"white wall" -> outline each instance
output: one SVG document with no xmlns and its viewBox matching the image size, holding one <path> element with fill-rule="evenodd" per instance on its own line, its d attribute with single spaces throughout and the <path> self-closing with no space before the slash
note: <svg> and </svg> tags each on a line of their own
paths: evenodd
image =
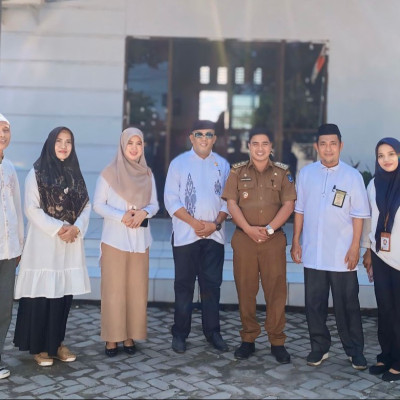
<svg viewBox="0 0 400 400">
<path fill-rule="evenodd" d="M 0 68 L 0 109 L 12 123 L 12 143 L 6 154 L 15 162 L 22 180 L 39 154 L 43 143 L 48 134 L 55 126 L 66 125 L 75 133 L 79 159 L 91 194 L 94 189 L 95 180 L 99 172 L 113 157 L 122 125 L 125 48 L 124 12 L 125 1 L 112 1 L 76 1 L 44 4 L 39 7 L 8 7 L 3 3 Z"/>
<path fill-rule="evenodd" d="M 400 2 L 396 0 L 123 0 L 70 0 L 48 3 L 35 7 L 11 7 L 3 0 L 0 65 L 0 109 L 12 122 L 13 139 L 6 155 L 15 162 L 23 175 L 37 157 L 44 140 L 52 128 L 61 124 L 70 127 L 76 135 L 78 154 L 91 192 L 98 172 L 112 158 L 122 125 L 125 48 L 125 36 L 167 36 L 275 40 L 330 41 L 328 101 L 328 122 L 337 123 L 342 131 L 345 144 L 343 154 L 344 161 L 361 161 L 360 170 L 368 167 L 373 170 L 374 147 L 379 138 L 390 135 L 399 137 L 400 115 L 397 108 L 400 103 L 400 48 L 398 44 L 400 37 Z"/>
</svg>

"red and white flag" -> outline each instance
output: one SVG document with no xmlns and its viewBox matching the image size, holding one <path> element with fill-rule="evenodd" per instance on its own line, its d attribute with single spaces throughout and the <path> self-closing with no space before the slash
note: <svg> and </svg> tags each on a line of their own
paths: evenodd
<svg viewBox="0 0 400 400">
<path fill-rule="evenodd" d="M 314 84 L 318 76 L 326 61 L 327 52 L 327 48 L 326 44 L 324 44 L 321 49 L 320 53 L 317 58 L 312 71 L 310 80 L 312 84 Z"/>
</svg>

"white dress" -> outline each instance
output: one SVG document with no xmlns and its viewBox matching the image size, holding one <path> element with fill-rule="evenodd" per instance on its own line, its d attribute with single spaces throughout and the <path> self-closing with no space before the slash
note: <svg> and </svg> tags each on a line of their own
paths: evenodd
<svg viewBox="0 0 400 400">
<path fill-rule="evenodd" d="M 60 298 L 66 295 L 78 295 L 90 292 L 90 282 L 86 266 L 83 238 L 88 228 L 91 206 L 88 202 L 74 225 L 81 229 L 78 238 L 72 243 L 66 243 L 56 235 L 65 222 L 54 218 L 45 213 L 40 206 L 40 198 L 34 169 L 30 170 L 25 181 L 25 202 L 24 207 L 26 216 L 28 220 L 27 235 L 20 263 L 15 292 L 16 300 L 22 297 L 35 298 L 39 297 L 54 298 Z"/>
</svg>

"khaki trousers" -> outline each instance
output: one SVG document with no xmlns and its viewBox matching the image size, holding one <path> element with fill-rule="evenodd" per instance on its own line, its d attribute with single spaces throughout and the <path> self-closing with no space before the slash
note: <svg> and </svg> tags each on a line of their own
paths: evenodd
<svg viewBox="0 0 400 400">
<path fill-rule="evenodd" d="M 260 277 L 266 304 L 266 317 L 264 325 L 271 345 L 279 346 L 284 344 L 286 337 L 283 331 L 285 326 L 285 308 L 287 295 L 286 274 L 286 237 L 282 230 L 278 232 L 266 242 L 258 244 L 253 241 L 243 232 L 236 229 L 232 238 L 234 278 L 238 294 L 240 315 L 242 324 L 241 337 L 244 342 L 254 342 L 261 332 L 261 328 L 256 318 L 256 296 L 258 292 Z"/>
<path fill-rule="evenodd" d="M 101 336 L 104 341 L 113 342 L 120 342 L 128 339 L 139 340 L 147 339 L 147 309 L 149 273 L 149 249 L 144 253 L 133 253 L 119 250 L 102 242 L 101 247 L 102 252 L 101 259 Z"/>
</svg>

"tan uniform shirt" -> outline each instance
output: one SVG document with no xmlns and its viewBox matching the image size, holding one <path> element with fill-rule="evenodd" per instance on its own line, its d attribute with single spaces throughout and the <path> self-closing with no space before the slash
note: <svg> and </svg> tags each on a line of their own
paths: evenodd
<svg viewBox="0 0 400 400">
<path fill-rule="evenodd" d="M 294 181 L 287 165 L 269 160 L 268 165 L 264 171 L 260 172 L 257 170 L 251 160 L 234 164 L 231 169 L 222 197 L 225 200 L 235 200 L 247 221 L 252 226 L 265 226 L 273 219 L 285 201 L 296 200 L 296 193 Z"/>
</svg>

